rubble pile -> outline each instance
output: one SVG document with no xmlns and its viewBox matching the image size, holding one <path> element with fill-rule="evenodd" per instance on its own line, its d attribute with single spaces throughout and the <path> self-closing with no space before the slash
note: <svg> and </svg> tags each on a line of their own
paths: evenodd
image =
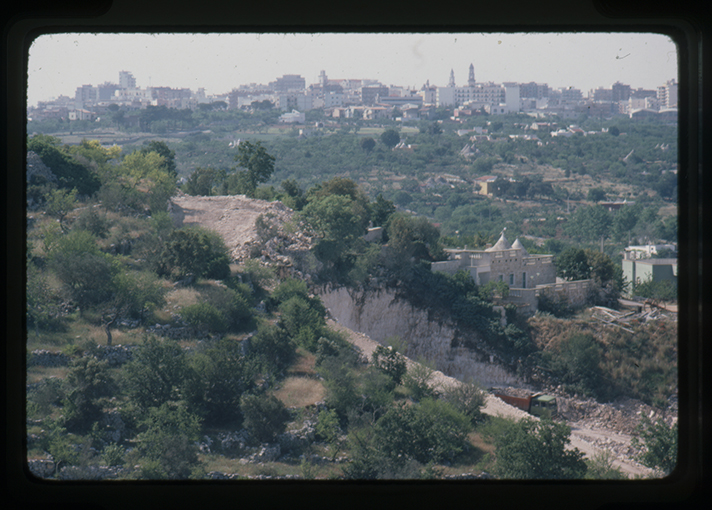
<svg viewBox="0 0 712 510">
<path fill-rule="evenodd" d="M 668 408 L 663 412 L 652 407 L 641 401 L 630 398 L 620 398 L 611 403 L 601 404 L 592 399 L 569 398 L 557 395 L 557 404 L 560 418 L 564 419 L 572 426 L 578 426 L 588 428 L 609 430 L 628 435 L 634 434 L 635 430 L 644 415 L 654 421 L 661 417 L 670 425 L 677 419 L 677 407 L 676 400 L 671 399 Z"/>
<path fill-rule="evenodd" d="M 637 325 L 651 321 L 660 320 L 677 320 L 677 313 L 661 307 L 653 306 L 648 306 L 641 304 L 640 311 L 621 311 L 599 306 L 592 307 L 592 318 L 608 326 L 618 328 L 631 333 L 635 332 L 632 328 Z"/>
<path fill-rule="evenodd" d="M 238 263 L 250 258 L 260 258 L 263 262 L 282 267 L 292 267 L 295 260 L 304 257 L 313 245 L 313 239 L 300 228 L 291 228 L 293 211 L 278 201 L 272 202 L 256 199 L 251 199 L 241 195 L 208 197 L 202 196 L 188 196 L 181 193 L 170 201 L 169 211 L 176 226 L 194 224 L 217 232 L 225 241 L 232 259 Z"/>
</svg>

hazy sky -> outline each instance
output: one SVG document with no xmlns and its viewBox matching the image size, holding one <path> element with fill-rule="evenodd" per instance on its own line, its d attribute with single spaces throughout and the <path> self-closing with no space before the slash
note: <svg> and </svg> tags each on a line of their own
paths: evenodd
<svg viewBox="0 0 712 510">
<path fill-rule="evenodd" d="M 138 87 L 157 86 L 197 89 L 203 87 L 208 94 L 226 93 L 242 84 L 271 82 L 284 74 L 300 74 L 308 84 L 317 82 L 320 70 L 325 70 L 329 78 L 375 79 L 387 85 L 400 85 L 420 88 L 428 79 L 431 85 L 446 86 L 452 68 L 457 86 L 466 84 L 469 65 L 474 64 L 476 81 L 500 83 L 506 81 L 547 83 L 553 88 L 573 86 L 587 92 L 598 87 L 609 87 L 617 81 L 637 87 L 652 89 L 677 76 L 677 48 L 669 37 L 656 34 L 450 34 L 138 34 L 57 34 L 41 36 L 31 46 L 29 55 L 28 96 L 29 105 L 61 95 L 73 96 L 77 87 L 118 81 L 119 70 L 132 71 Z"/>
</svg>

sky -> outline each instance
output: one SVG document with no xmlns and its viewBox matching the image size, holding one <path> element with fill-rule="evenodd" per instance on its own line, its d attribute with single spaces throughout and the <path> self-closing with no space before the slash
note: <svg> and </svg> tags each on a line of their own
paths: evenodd
<svg viewBox="0 0 712 510">
<path fill-rule="evenodd" d="M 585 93 L 599 87 L 609 88 L 618 81 L 636 88 L 654 89 L 671 79 L 677 79 L 677 53 L 675 43 L 668 36 L 647 33 L 472 34 L 155 34 L 66 34 L 40 35 L 30 47 L 28 65 L 28 105 L 62 95 L 73 97 L 77 87 L 118 81 L 119 71 L 129 71 L 135 76 L 138 87 L 161 86 L 176 88 L 204 89 L 208 95 L 226 93 L 242 84 L 257 83 L 266 84 L 285 74 L 300 74 L 308 84 L 317 83 L 321 69 L 332 79 L 375 79 L 386 85 L 398 85 L 419 88 L 427 81 L 434 86 L 446 86 L 452 69 L 458 86 L 466 85 L 470 63 L 474 64 L 475 78 L 478 82 L 548 83 L 551 88 L 574 87 Z"/>
</svg>

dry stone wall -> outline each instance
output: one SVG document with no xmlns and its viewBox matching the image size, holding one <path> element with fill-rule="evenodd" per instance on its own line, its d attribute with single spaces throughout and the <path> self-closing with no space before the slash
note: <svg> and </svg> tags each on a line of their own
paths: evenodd
<svg viewBox="0 0 712 510">
<path fill-rule="evenodd" d="M 384 345 L 389 337 L 398 337 L 406 346 L 404 354 L 411 359 L 423 359 L 433 364 L 436 369 L 452 377 L 463 380 L 472 380 L 485 387 L 504 384 L 515 386 L 523 384 L 521 380 L 496 363 L 492 360 L 483 360 L 475 353 L 463 347 L 453 348 L 452 345 L 456 332 L 452 324 L 429 319 L 427 311 L 415 308 L 411 304 L 395 298 L 394 292 L 384 290 L 365 293 L 350 291 L 344 288 L 326 291 L 320 295 L 331 316 L 344 326 L 364 334 Z"/>
</svg>

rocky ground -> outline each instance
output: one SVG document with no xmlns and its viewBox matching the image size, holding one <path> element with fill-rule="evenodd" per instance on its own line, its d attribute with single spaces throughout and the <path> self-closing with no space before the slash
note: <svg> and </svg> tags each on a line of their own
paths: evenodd
<svg viewBox="0 0 712 510">
<path fill-rule="evenodd" d="M 294 259 L 307 252 L 312 247 L 312 239 L 300 229 L 289 229 L 293 211 L 278 201 L 272 202 L 248 198 L 242 195 L 224 196 L 191 196 L 180 193 L 171 200 L 169 211 L 176 226 L 189 225 L 198 225 L 216 232 L 223 238 L 233 259 L 239 263 L 249 258 L 260 257 L 263 261 L 284 267 L 292 266 Z M 261 215 L 262 221 L 257 221 Z"/>
</svg>

